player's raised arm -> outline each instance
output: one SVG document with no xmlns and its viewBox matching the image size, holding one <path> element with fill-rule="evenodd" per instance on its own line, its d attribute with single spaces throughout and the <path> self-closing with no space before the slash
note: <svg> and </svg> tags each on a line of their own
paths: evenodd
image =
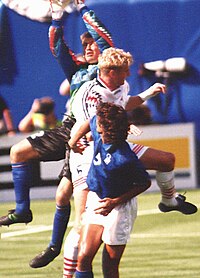
<svg viewBox="0 0 200 278">
<path fill-rule="evenodd" d="M 126 106 L 126 111 L 131 110 L 142 104 L 142 103 L 151 98 L 156 96 L 157 94 L 161 93 L 165 94 L 166 92 L 166 86 L 164 84 L 160 83 L 156 83 L 149 87 L 148 89 L 141 93 L 136 96 L 132 96 L 130 97 L 128 102 Z"/>
<path fill-rule="evenodd" d="M 71 79 L 74 74 L 79 68 L 82 64 L 85 64 L 85 62 L 81 61 L 77 57 L 74 53 L 69 47 L 65 41 L 64 38 L 63 22 L 62 19 L 65 7 L 69 4 L 70 0 L 49 0 L 52 13 L 52 21 L 51 25 L 49 29 L 49 46 L 51 51 L 53 55 L 61 66 L 65 74 L 65 75 L 69 82 L 71 82 Z"/>
<path fill-rule="evenodd" d="M 99 48 L 100 52 L 109 47 L 113 47 L 114 46 L 111 35 L 107 28 L 106 27 L 96 15 L 94 11 L 89 9 L 85 4 L 85 1 L 83 0 L 74 0 L 74 4 L 77 6 L 77 10 L 79 11 L 82 16 L 83 21 L 88 31 L 94 40 L 97 44 Z"/>
</svg>

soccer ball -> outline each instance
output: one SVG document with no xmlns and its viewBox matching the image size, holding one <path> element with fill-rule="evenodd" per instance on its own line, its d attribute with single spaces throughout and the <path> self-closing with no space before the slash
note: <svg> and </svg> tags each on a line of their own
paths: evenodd
<svg viewBox="0 0 200 278">
<path fill-rule="evenodd" d="M 50 4 L 51 4 L 54 10 L 62 10 L 67 9 L 69 4 L 73 2 L 72 0 L 1 0 L 3 4 L 16 12 L 21 15 L 29 18 L 32 20 L 34 20 L 42 22 L 51 21 L 51 11 Z"/>
<path fill-rule="evenodd" d="M 58 7 L 62 9 L 65 9 L 67 5 L 71 4 L 69 3 L 73 1 L 69 0 L 49 0 L 54 10 L 54 6 L 56 10 L 57 8 L 58 10 Z"/>
</svg>

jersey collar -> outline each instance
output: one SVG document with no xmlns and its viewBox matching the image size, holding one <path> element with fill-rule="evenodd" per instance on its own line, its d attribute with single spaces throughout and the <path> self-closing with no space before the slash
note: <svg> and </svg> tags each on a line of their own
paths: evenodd
<svg viewBox="0 0 200 278">
<path fill-rule="evenodd" d="M 123 86 L 121 86 L 116 89 L 111 91 L 106 85 L 102 79 L 100 77 L 98 73 L 97 78 L 97 80 L 100 86 L 110 91 L 113 95 L 118 95 L 116 94 L 121 93 L 121 87 Z"/>
</svg>

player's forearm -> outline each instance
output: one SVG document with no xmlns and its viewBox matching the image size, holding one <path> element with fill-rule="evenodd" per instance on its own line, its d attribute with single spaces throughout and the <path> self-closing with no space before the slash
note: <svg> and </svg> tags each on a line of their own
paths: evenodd
<svg viewBox="0 0 200 278">
<path fill-rule="evenodd" d="M 83 125 L 81 125 L 77 132 L 72 136 L 68 142 L 68 146 L 69 145 L 71 149 L 75 148 L 78 141 L 85 135 L 90 131 L 90 121 L 88 120 L 86 121 L 85 121 Z"/>
<path fill-rule="evenodd" d="M 131 96 L 129 99 L 129 100 L 125 108 L 127 111 L 130 111 L 136 108 L 141 105 L 144 101 L 138 96 Z"/>
<path fill-rule="evenodd" d="M 88 31 L 93 38 L 97 44 L 101 52 L 105 49 L 114 46 L 111 35 L 110 33 L 102 22 L 97 17 L 94 11 L 90 10 L 84 8 L 84 9 L 81 10 L 83 20 Z"/>
<path fill-rule="evenodd" d="M 134 197 L 135 197 L 145 191 L 150 187 L 151 183 L 149 180 L 148 183 L 144 185 L 136 185 L 131 189 L 129 191 L 118 197 L 113 199 L 115 204 L 115 206 L 125 203 L 130 200 Z"/>
<path fill-rule="evenodd" d="M 29 132 L 33 130 L 33 126 L 32 119 L 33 113 L 34 112 L 30 111 L 29 112 L 20 122 L 18 126 L 19 131 L 22 132 Z"/>
<path fill-rule="evenodd" d="M 109 214 L 115 207 L 121 204 L 123 204 L 135 197 L 141 193 L 148 189 L 148 188 L 151 184 L 150 180 L 148 180 L 146 184 L 142 185 L 137 185 L 132 188 L 132 189 L 120 196 L 115 198 L 105 198 L 100 201 L 100 205 L 95 210 L 94 208 L 95 213 L 104 215 L 105 216 Z"/>
<path fill-rule="evenodd" d="M 126 109 L 127 111 L 135 109 L 136 107 L 140 105 L 147 100 L 151 98 L 156 96 L 157 94 L 161 93 L 165 94 L 166 92 L 166 86 L 164 84 L 160 83 L 156 83 L 154 84 L 146 90 L 136 96 L 132 96 L 130 97 L 126 106 Z"/>
<path fill-rule="evenodd" d="M 6 125 L 7 130 L 10 131 L 14 131 L 14 127 L 11 115 L 9 110 L 7 109 L 5 109 L 3 113 L 4 118 Z"/>
<path fill-rule="evenodd" d="M 68 46 L 64 40 L 64 35 L 62 21 L 60 20 L 52 20 L 52 23 L 49 29 L 49 46 L 51 51 L 53 55 L 56 59 L 61 67 L 65 75 L 69 82 L 71 82 L 72 77 L 78 69 L 81 63 L 76 57 L 76 56 L 72 50 L 70 50 Z"/>
</svg>

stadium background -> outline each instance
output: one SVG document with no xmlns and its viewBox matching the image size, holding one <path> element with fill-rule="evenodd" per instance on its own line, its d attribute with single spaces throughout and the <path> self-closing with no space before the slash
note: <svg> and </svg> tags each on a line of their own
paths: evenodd
<svg viewBox="0 0 200 278">
<path fill-rule="evenodd" d="M 129 79 L 131 87 L 131 94 L 134 95 L 146 88 L 152 83 L 156 81 L 155 77 L 147 78 L 139 76 L 138 72 L 141 64 L 157 60 L 164 60 L 174 57 L 184 57 L 190 67 L 189 74 L 183 77 L 179 77 L 169 80 L 168 97 L 160 96 L 148 102 L 153 114 L 153 121 L 161 123 L 177 123 L 194 122 L 196 127 L 197 155 L 200 143 L 200 112 L 199 105 L 200 83 L 200 32 L 199 25 L 200 1 L 160 0 L 141 0 L 137 1 L 131 0 L 87 0 L 86 2 L 90 8 L 94 9 L 99 18 L 104 22 L 112 34 L 115 45 L 133 53 L 135 62 L 131 70 L 132 74 Z M 51 95 L 56 100 L 56 113 L 60 120 L 65 109 L 66 99 L 58 94 L 59 85 L 65 77 L 59 66 L 50 52 L 48 44 L 48 32 L 49 22 L 39 22 L 20 15 L 6 7 L 1 7 L 0 54 L 0 91 L 10 107 L 16 126 L 29 109 L 34 98 L 47 95 Z M 79 36 L 85 29 L 78 13 L 74 12 L 65 18 L 65 37 L 71 49 L 78 53 L 82 51 L 80 44 Z"/>
</svg>

